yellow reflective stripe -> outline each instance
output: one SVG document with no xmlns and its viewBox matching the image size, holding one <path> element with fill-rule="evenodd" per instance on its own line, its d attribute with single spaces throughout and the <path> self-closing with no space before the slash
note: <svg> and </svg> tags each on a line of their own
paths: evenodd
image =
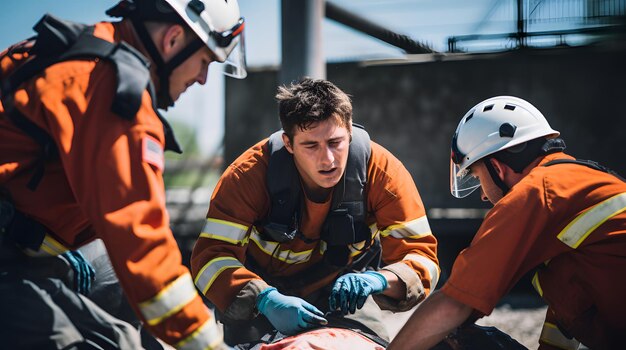
<svg viewBox="0 0 626 350">
<path fill-rule="evenodd" d="M 248 227 L 243 225 L 223 220 L 208 218 L 199 237 L 201 237 L 219 240 L 234 244 L 239 244 L 245 241 Z"/>
<path fill-rule="evenodd" d="M 350 257 L 354 257 L 364 252 L 363 250 L 365 246 L 366 242 L 365 240 L 363 241 L 348 245 L 348 248 L 350 253 Z M 379 233 L 379 232 L 375 223 L 369 226 L 369 227 L 372 243 L 372 245 L 374 241 Z M 322 241 L 320 242 L 324 243 L 326 242 Z"/>
<path fill-rule="evenodd" d="M 538 272 L 535 272 L 531 282 L 534 288 L 541 297 L 543 297 L 543 291 L 541 286 L 539 280 Z"/>
<path fill-rule="evenodd" d="M 42 243 L 41 249 L 45 247 L 44 246 L 57 254 L 54 255 L 56 255 L 62 254 L 68 251 L 69 249 L 52 237 L 46 234 Z"/>
<path fill-rule="evenodd" d="M 362 242 L 357 242 L 353 244 L 348 245 L 348 249 L 350 253 L 350 257 L 353 257 L 358 255 L 363 252 L 363 248 L 365 247 L 366 241 L 360 241 Z"/>
<path fill-rule="evenodd" d="M 155 325 L 161 322 L 168 317 L 179 311 L 190 302 L 198 295 L 190 275 L 187 273 L 178 278 L 163 289 L 154 297 L 149 300 L 143 302 L 138 305 L 139 309 L 149 325 Z"/>
<path fill-rule="evenodd" d="M 379 231 L 377 226 L 376 223 L 374 223 L 370 225 L 369 228 L 372 234 L 372 237 L 374 237 L 381 231 Z"/>
<path fill-rule="evenodd" d="M 426 268 L 430 275 L 430 279 L 431 283 L 430 288 L 431 292 L 434 290 L 438 282 L 440 274 L 439 268 L 435 262 L 424 256 L 417 254 L 407 254 L 403 260 L 408 260 L 416 262 Z"/>
<path fill-rule="evenodd" d="M 303 263 L 307 261 L 311 258 L 313 250 L 311 249 L 300 252 L 296 252 L 289 250 L 282 250 L 278 249 L 280 244 L 276 242 L 272 242 L 263 240 L 258 233 L 254 230 L 250 238 L 264 253 L 280 260 L 286 263 L 293 264 L 298 264 Z"/>
<path fill-rule="evenodd" d="M 320 240 L 319 242 L 320 244 L 319 243 L 320 254 L 322 254 L 322 255 L 326 252 L 327 248 L 327 245 L 325 241 Z"/>
<path fill-rule="evenodd" d="M 42 243 L 37 251 L 29 249 L 24 249 L 25 254 L 32 257 L 43 257 L 56 256 L 64 253 L 68 251 L 69 249 L 52 237 L 50 235 L 46 234 Z"/>
<path fill-rule="evenodd" d="M 213 317 L 208 320 L 195 331 L 186 338 L 173 346 L 177 349 L 182 350 L 215 349 L 223 345 L 223 333 L 216 323 Z"/>
<path fill-rule="evenodd" d="M 431 231 L 426 215 L 419 218 L 402 224 L 392 225 L 388 227 L 381 233 L 383 237 L 390 236 L 400 239 L 410 238 L 411 239 L 416 239 L 431 235 Z"/>
<path fill-rule="evenodd" d="M 219 274 L 226 269 L 231 268 L 238 268 L 243 267 L 242 263 L 234 257 L 221 257 L 212 260 L 202 267 L 199 272 L 194 281 L 195 285 L 201 290 L 203 294 L 207 294 L 206 293 Z"/>
<path fill-rule="evenodd" d="M 55 256 L 59 255 L 61 254 L 54 250 L 49 247 L 42 244 L 40 247 L 40 252 L 46 253 L 46 255 Z"/>
<path fill-rule="evenodd" d="M 626 210 L 626 192 L 612 197 L 596 205 L 578 216 L 563 229 L 558 235 L 557 238 L 567 245 L 575 249 L 598 227 L 612 217 Z"/>
<path fill-rule="evenodd" d="M 580 342 L 573 338 L 571 339 L 567 338 L 558 328 L 556 325 L 545 321 L 540 336 L 540 341 L 553 346 L 566 350 L 575 350 L 579 348 Z"/>
</svg>

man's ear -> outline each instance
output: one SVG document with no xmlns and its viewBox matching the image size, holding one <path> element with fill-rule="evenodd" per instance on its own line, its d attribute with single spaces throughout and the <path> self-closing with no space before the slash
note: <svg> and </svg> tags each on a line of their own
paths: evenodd
<svg viewBox="0 0 626 350">
<path fill-rule="evenodd" d="M 512 169 L 502 162 L 494 158 L 489 158 L 489 160 L 493 166 L 501 180 L 505 181 L 504 180 L 507 176 L 508 173 L 512 172 Z"/>
<path fill-rule="evenodd" d="M 293 150 L 291 143 L 287 134 L 283 132 L 282 137 L 285 147 L 289 153 L 293 154 L 294 153 Z"/>
<path fill-rule="evenodd" d="M 161 41 L 162 47 L 163 57 L 166 62 L 183 49 L 185 45 L 186 35 L 184 28 L 178 24 L 172 24 L 165 29 L 164 34 Z"/>
</svg>

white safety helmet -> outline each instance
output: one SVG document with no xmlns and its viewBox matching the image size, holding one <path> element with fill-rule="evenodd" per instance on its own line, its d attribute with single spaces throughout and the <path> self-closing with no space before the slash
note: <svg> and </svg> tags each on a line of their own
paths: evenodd
<svg viewBox="0 0 626 350">
<path fill-rule="evenodd" d="M 115 17 L 123 17 L 141 21 L 158 20 L 170 21 L 187 25 L 214 54 L 219 62 L 225 63 L 224 74 L 241 79 L 246 77 L 245 45 L 243 32 L 245 24 L 240 12 L 237 0 L 122 0 L 106 13 Z"/>
<path fill-rule="evenodd" d="M 244 25 L 244 19 L 241 17 L 237 0 L 165 0 L 209 48 L 216 56 L 219 62 L 225 62 L 224 74 L 238 78 L 245 78 L 246 74 L 245 60 Z"/>
<path fill-rule="evenodd" d="M 530 103 L 520 98 L 508 96 L 497 96 L 481 102 L 468 111 L 461 120 L 452 139 L 451 151 L 450 184 L 452 195 L 458 198 L 465 197 L 481 186 L 479 180 L 470 174 L 469 167 L 485 157 L 528 141 L 543 137 L 550 138 L 557 137 L 559 132 L 552 129 L 541 112 Z"/>
</svg>

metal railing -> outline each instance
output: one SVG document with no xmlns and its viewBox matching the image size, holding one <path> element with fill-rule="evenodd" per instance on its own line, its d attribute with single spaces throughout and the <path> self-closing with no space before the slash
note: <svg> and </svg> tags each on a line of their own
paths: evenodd
<svg viewBox="0 0 626 350">
<path fill-rule="evenodd" d="M 615 34 L 623 35 L 626 22 L 626 0 L 497 0 L 474 30 L 477 34 L 449 37 L 448 42 L 448 52 L 468 51 L 467 47 L 461 48 L 460 43 L 479 45 L 491 41 L 502 49 L 510 49 L 537 45 L 539 39 L 553 38 L 550 42 L 554 45 L 568 44 L 568 37 L 575 36 L 580 43 L 587 39 L 600 38 Z M 495 23 L 500 24 L 507 23 L 508 31 L 497 33 L 479 34 Z"/>
</svg>

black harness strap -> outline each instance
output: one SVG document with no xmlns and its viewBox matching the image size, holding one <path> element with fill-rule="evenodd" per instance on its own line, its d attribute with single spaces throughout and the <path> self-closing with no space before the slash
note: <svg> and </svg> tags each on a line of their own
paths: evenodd
<svg viewBox="0 0 626 350">
<path fill-rule="evenodd" d="M 353 230 L 358 225 L 365 226 L 366 214 L 366 196 L 365 189 L 367 181 L 367 166 L 371 152 L 369 136 L 362 126 L 354 123 L 352 139 L 345 172 L 337 186 L 334 187 L 331 209 L 322 228 L 322 238 L 330 245 L 346 245 L 366 240 L 361 229 Z M 266 238 L 280 242 L 286 242 L 295 238 L 298 233 L 300 214 L 300 208 L 302 204 L 302 192 L 299 175 L 292 156 L 285 147 L 282 138 L 283 131 L 277 131 L 269 137 L 269 144 L 271 155 L 269 161 L 266 181 L 271 203 L 271 210 L 262 224 Z M 350 227 L 350 233 L 347 237 L 343 228 Z M 332 232 L 344 232 L 339 234 L 329 234 Z M 344 220 L 348 215 L 350 220 Z"/>
<path fill-rule="evenodd" d="M 271 200 L 271 209 L 266 222 L 284 226 L 290 229 L 294 229 L 294 213 L 298 212 L 301 204 L 302 192 L 299 175 L 292 156 L 286 149 L 282 140 L 283 130 L 276 132 L 269 137 L 270 156 L 267 173 L 267 187 Z M 346 211 L 353 216 L 355 222 L 365 222 L 366 216 L 366 196 L 365 189 L 367 181 L 367 166 L 371 152 L 369 136 L 362 126 L 353 123 L 353 136 L 350 146 L 349 154 L 345 172 L 342 178 L 334 190 L 332 199 L 331 210 L 341 210 L 342 213 Z"/>
<path fill-rule="evenodd" d="M 269 160 L 266 181 L 267 188 L 270 196 L 271 206 L 268 216 L 262 225 L 264 237 L 270 240 L 280 242 L 287 242 L 292 240 L 297 236 L 299 225 L 302 193 L 301 188 L 300 177 L 294 163 L 293 158 L 284 145 L 282 138 L 283 131 L 279 130 L 271 135 L 268 141 L 271 154 Z"/>
<path fill-rule="evenodd" d="M 555 159 L 542 165 L 546 167 L 560 164 L 575 164 L 584 166 L 600 171 L 607 173 L 616 177 L 622 181 L 626 183 L 626 180 L 616 172 L 594 161 L 589 160 L 575 159 Z"/>
<path fill-rule="evenodd" d="M 359 124 L 354 124 L 353 131 L 353 136 L 350 146 L 350 151 L 347 162 L 345 172 L 340 181 L 335 187 L 332 200 L 331 211 L 324 224 L 329 226 L 321 230 L 329 236 L 322 238 L 330 245 L 343 245 L 363 241 L 367 237 L 361 237 L 363 233 L 361 230 L 355 230 L 355 236 L 351 237 L 346 237 L 332 233 L 343 228 L 336 228 L 332 225 L 342 225 L 328 220 L 333 216 L 344 216 L 348 213 L 354 220 L 353 225 L 356 229 L 356 224 L 365 224 L 367 212 L 366 194 L 367 176 L 367 168 L 371 152 L 370 138 L 366 131 Z M 366 236 L 372 238 L 367 228 L 368 233 Z"/>
<path fill-rule="evenodd" d="M 35 171 L 27 186 L 34 191 L 43 177 L 45 163 L 56 158 L 58 151 L 53 139 L 43 130 L 16 109 L 14 105 L 13 95 L 20 85 L 43 71 L 50 66 L 57 63 L 70 60 L 93 59 L 101 59 L 109 61 L 116 67 L 117 85 L 111 108 L 113 112 L 125 119 L 132 120 L 139 109 L 144 91 L 153 91 L 151 84 L 149 68 L 149 62 L 135 49 L 123 42 L 117 43 L 112 43 L 93 35 L 94 27 L 60 20 L 50 15 L 46 15 L 33 27 L 38 34 L 35 43 L 30 52 L 34 57 L 25 63 L 2 81 L 1 92 L 1 98 L 6 114 L 14 124 L 37 142 L 41 148 L 41 155 L 36 165 Z"/>
<path fill-rule="evenodd" d="M 163 124 L 165 137 L 165 150 L 171 150 L 178 153 L 182 152 L 170 126 L 157 109 L 154 88 L 150 77 L 149 62 L 141 53 L 124 42 L 112 43 L 93 35 L 94 27 L 58 19 L 50 15 L 46 15 L 34 26 L 37 36 L 29 40 L 28 44 L 34 40 L 34 45 L 19 45 L 16 49 L 8 52 L 9 57 L 16 53 L 28 53 L 32 57 L 9 75 L 0 79 L 0 97 L 7 117 L 19 128 L 40 146 L 41 154 L 35 165 L 34 173 L 28 183 L 28 188 L 34 191 L 42 179 L 46 162 L 54 160 L 58 157 L 58 148 L 50 135 L 15 108 L 13 95 L 23 83 L 35 77 L 53 64 L 71 60 L 84 60 L 103 59 L 113 64 L 116 71 L 117 84 L 111 107 L 112 112 L 127 120 L 133 120 L 140 107 L 146 89 L 152 98 L 153 109 Z M 37 250 L 49 230 L 30 217 L 14 209 L 12 203 L 7 199 L 0 198 L 0 235 L 4 241 L 12 243 L 22 248 Z M 77 235 L 75 243 L 81 242 L 92 235 L 92 228 L 88 227 Z"/>
<path fill-rule="evenodd" d="M 353 124 L 352 138 L 345 173 L 334 189 L 330 210 L 323 225 L 320 239 L 328 245 L 323 260 L 307 269 L 307 273 L 300 276 L 290 276 L 283 279 L 266 276 L 273 284 L 289 290 L 297 290 L 335 272 L 341 272 L 354 267 L 360 270 L 365 268 L 373 262 L 380 263 L 380 245 L 378 241 L 373 244 L 369 228 L 366 224 L 367 214 L 367 196 L 366 192 L 367 176 L 367 168 L 371 154 L 370 137 L 361 125 Z M 270 195 L 271 208 L 266 220 L 255 225 L 261 228 L 263 239 L 282 243 L 291 241 L 297 237 L 306 241 L 304 235 L 299 232 L 299 225 L 303 194 L 299 175 L 292 156 L 286 149 L 282 140 L 283 131 L 277 131 L 269 137 L 270 155 L 267 173 L 267 188 Z M 365 241 L 363 252 L 356 260 L 350 262 L 350 245 Z M 263 269 L 249 256 L 246 265 L 253 271 L 262 274 Z"/>
<path fill-rule="evenodd" d="M 141 98 L 150 83 L 149 61 L 138 51 L 124 42 L 112 43 L 93 35 L 94 27 L 60 20 L 50 15 L 45 15 L 34 27 L 38 34 L 32 53 L 36 56 L 19 68 L 7 78 L 7 82 L 2 84 L 2 98 L 13 94 L 21 84 L 30 79 L 52 65 L 64 61 L 85 59 L 89 60 L 97 58 L 109 61 L 115 66 L 118 83 L 113 101 L 112 111 L 126 119 L 133 120 L 141 104 Z"/>
</svg>

